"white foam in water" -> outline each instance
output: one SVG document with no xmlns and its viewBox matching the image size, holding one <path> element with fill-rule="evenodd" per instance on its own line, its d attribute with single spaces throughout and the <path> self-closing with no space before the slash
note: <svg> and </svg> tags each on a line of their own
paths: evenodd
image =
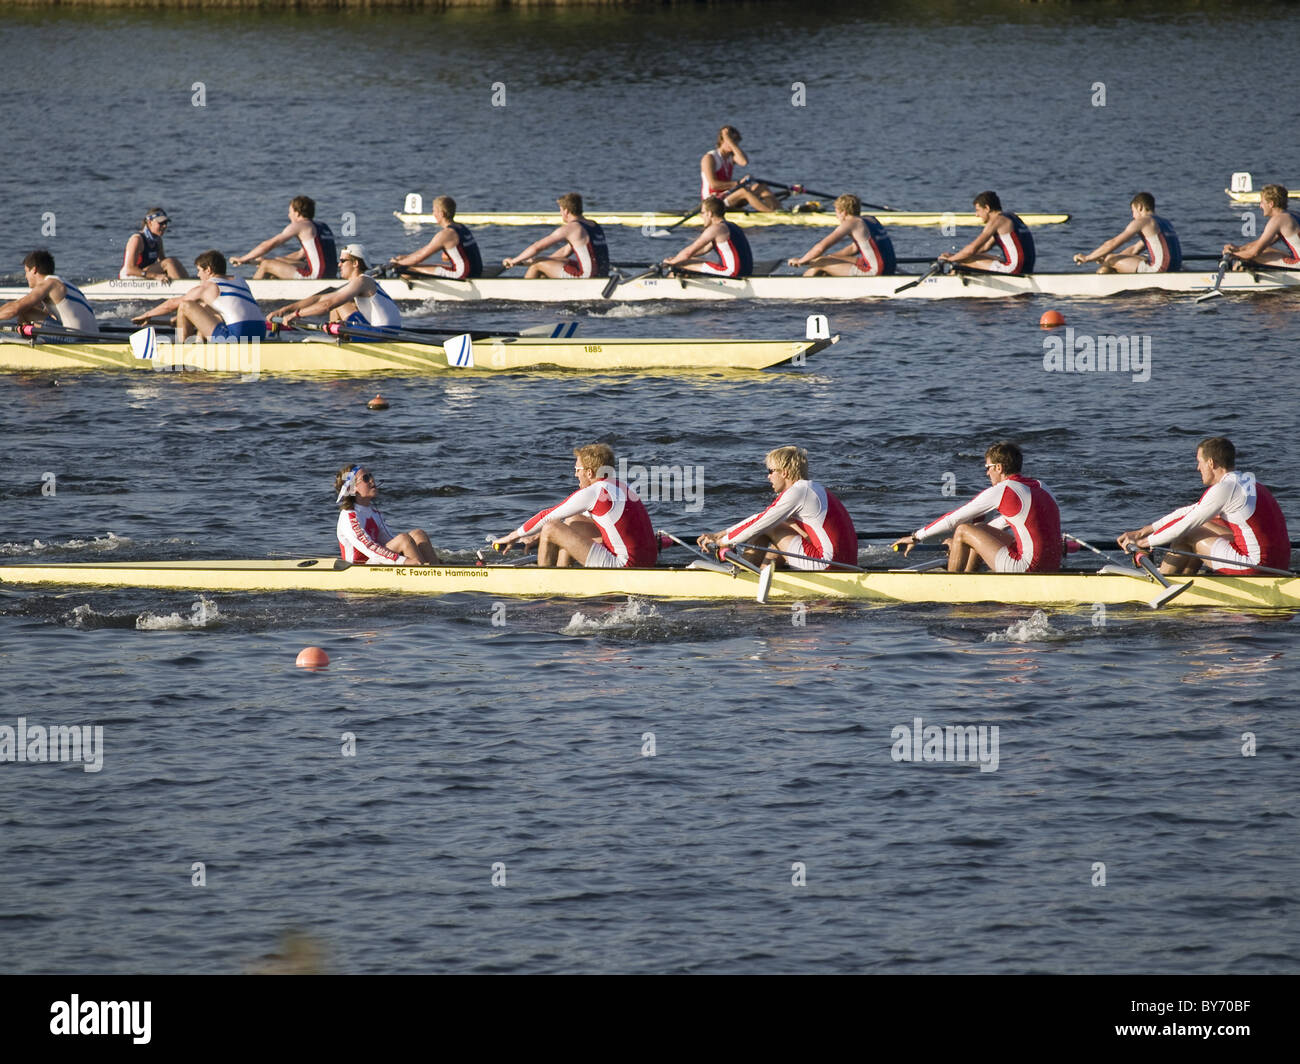
<svg viewBox="0 0 1300 1064">
<path fill-rule="evenodd" d="M 137 630 L 148 631 L 159 631 L 204 628 L 213 626 L 219 622 L 220 616 L 216 603 L 202 597 L 200 600 L 192 604 L 190 614 L 186 615 L 175 613 L 165 616 L 146 613 L 138 617 L 135 626 Z"/>
<path fill-rule="evenodd" d="M 81 629 L 97 626 L 91 623 L 94 619 L 105 616 L 96 612 L 89 604 L 83 604 L 76 607 L 60 620 L 70 627 Z"/>
<path fill-rule="evenodd" d="M 677 308 L 657 306 L 641 303 L 622 303 L 612 306 L 608 311 L 590 311 L 590 317 L 598 319 L 616 319 L 639 318 L 668 315 L 681 312 Z"/>
<path fill-rule="evenodd" d="M 0 555 L 18 556 L 35 554 L 52 550 L 80 550 L 89 549 L 97 551 L 105 551 L 116 550 L 132 542 L 129 538 L 117 536 L 108 531 L 103 537 L 98 536 L 88 539 L 74 539 L 62 542 L 48 543 L 36 539 L 28 543 L 0 542 Z"/>
<path fill-rule="evenodd" d="M 645 621 L 660 617 L 655 603 L 646 600 L 629 598 L 627 602 L 600 616 L 589 617 L 581 611 L 574 613 L 569 623 L 560 633 L 570 635 L 589 634 L 632 626 Z"/>
<path fill-rule="evenodd" d="M 1003 632 L 990 633 L 986 637 L 985 642 L 1031 642 L 1059 640 L 1065 638 L 1065 633 L 1053 627 L 1048 616 L 1043 610 L 1039 609 L 1026 619 L 1013 623 Z"/>
</svg>

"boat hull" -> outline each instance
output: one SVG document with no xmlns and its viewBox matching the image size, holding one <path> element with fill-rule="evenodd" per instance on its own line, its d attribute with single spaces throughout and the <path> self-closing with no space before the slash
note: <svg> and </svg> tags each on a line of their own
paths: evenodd
<svg viewBox="0 0 1300 1064">
<path fill-rule="evenodd" d="M 839 340 L 838 336 L 827 339 L 787 341 L 656 339 L 589 339 L 581 341 L 536 337 L 487 339 L 473 342 L 473 367 L 453 366 L 443 347 L 437 343 L 385 342 L 347 343 L 327 340 L 167 344 L 159 344 L 155 359 L 137 359 L 126 340 L 100 343 L 33 343 L 23 340 L 0 340 L 0 372 L 24 372 L 108 370 L 205 371 L 255 377 L 261 374 L 442 373 L 509 372 L 547 368 L 591 372 L 762 370 L 789 361 L 799 362 Z"/>
<path fill-rule="evenodd" d="M 727 218 L 744 227 L 790 226 L 832 228 L 839 224 L 834 212 L 819 211 L 803 212 L 784 211 L 765 212 L 732 211 Z M 883 211 L 873 214 L 882 225 L 897 227 L 979 227 L 983 224 L 974 213 L 933 211 Z M 700 227 L 702 222 L 698 214 L 682 222 L 682 213 L 654 212 L 597 212 L 585 214 L 586 218 L 602 226 L 657 229 L 671 226 Z M 562 224 L 558 213 L 538 212 L 490 212 L 468 213 L 457 212 L 456 221 L 469 226 L 557 226 Z M 1071 216 L 1067 213 L 1037 212 L 1018 215 L 1028 226 L 1036 226 L 1067 223 Z M 393 212 L 404 225 L 412 227 L 436 224 L 432 213 Z"/>
<path fill-rule="evenodd" d="M 897 290 L 920 276 L 902 274 L 883 277 L 836 277 L 766 276 L 732 280 L 701 276 L 681 278 L 643 277 L 621 284 L 607 302 L 601 299 L 605 279 L 554 279 L 492 278 L 457 281 L 444 279 L 384 279 L 379 283 L 398 302 L 474 303 L 505 302 L 548 304 L 657 301 L 726 301 L 745 300 L 838 302 L 877 299 L 982 299 L 1035 295 L 1075 298 L 1101 298 L 1126 294 L 1161 292 L 1200 294 L 1213 289 L 1218 271 L 1153 274 L 1101 274 L 1080 271 L 1016 276 L 974 272 L 930 277 L 902 292 Z M 162 282 L 114 279 L 83 285 L 84 294 L 93 301 L 153 302 L 185 293 L 194 282 Z M 1220 285 L 1221 291 L 1246 293 L 1300 288 L 1300 270 L 1261 269 L 1226 272 Z M 249 282 L 255 299 L 270 302 L 297 300 L 327 287 L 327 283 L 298 280 L 266 280 Z M 26 288 L 0 289 L 0 299 L 18 298 Z"/>
<path fill-rule="evenodd" d="M 584 598 L 617 596 L 696 600 L 739 600 L 756 598 L 758 577 L 742 569 L 734 575 L 694 569 L 541 569 L 534 567 L 396 567 L 349 565 L 332 558 L 292 560 L 139 562 L 0 566 L 0 587 L 58 587 L 161 589 L 200 592 L 328 592 L 439 595 L 475 593 L 504 597 Z M 951 574 L 944 572 L 807 573 L 781 570 L 774 575 L 769 595 L 771 601 L 848 600 L 877 603 L 975 604 L 983 602 L 1045 606 L 1148 605 L 1162 588 L 1144 576 L 1092 573 L 1028 574 Z M 1300 577 L 1221 577 L 1199 576 L 1182 580 L 1192 585 L 1165 608 L 1300 609 Z"/>
</svg>

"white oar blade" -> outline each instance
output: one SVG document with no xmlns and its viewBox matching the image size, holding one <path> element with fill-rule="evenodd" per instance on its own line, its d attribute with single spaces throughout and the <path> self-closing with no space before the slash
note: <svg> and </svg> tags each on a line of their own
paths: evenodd
<svg viewBox="0 0 1300 1064">
<path fill-rule="evenodd" d="M 758 585 L 756 593 L 756 601 L 763 604 L 767 604 L 774 572 L 774 565 L 770 563 L 763 567 L 759 577 Z"/>
<path fill-rule="evenodd" d="M 156 330 L 152 327 L 147 327 L 130 334 L 129 340 L 134 356 L 138 359 L 153 359 L 157 350 L 157 343 Z"/>
<path fill-rule="evenodd" d="M 472 339 L 468 332 L 451 338 L 442 345 L 449 366 L 457 368 L 474 368 L 475 364 Z"/>
<path fill-rule="evenodd" d="M 1159 595 L 1149 603 L 1150 607 L 1154 609 L 1158 609 L 1162 607 L 1178 595 L 1192 586 L 1189 582 L 1188 584 L 1171 584 Z"/>
</svg>

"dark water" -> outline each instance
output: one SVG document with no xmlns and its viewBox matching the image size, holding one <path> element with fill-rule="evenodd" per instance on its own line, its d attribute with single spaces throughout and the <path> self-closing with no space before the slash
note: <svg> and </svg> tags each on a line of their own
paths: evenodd
<svg viewBox="0 0 1300 1064">
<path fill-rule="evenodd" d="M 1278 972 L 1298 969 L 1294 618 L 1224 612 L 806 604 L 808 613 L 751 603 L 396 601 L 340 596 L 0 592 L 0 664 L 9 680 L 8 723 L 102 725 L 104 768 L 0 762 L 0 957 L 8 972 L 244 971 L 299 927 L 340 971 Z M 1121 228 L 1132 192 L 1150 187 L 1191 250 L 1214 250 L 1243 224 L 1221 191 L 1231 170 L 1300 181 L 1300 158 L 1275 130 L 1296 116 L 1284 93 L 1264 120 L 1246 107 L 1238 71 L 1300 25 L 1288 8 L 1164 6 L 1136 19 L 1123 7 L 909 5 L 858 18 L 848 9 L 764 5 L 753 26 L 719 8 L 364 18 L 8 14 L 1 24 L 0 133 L 49 126 L 7 174 L 0 260 L 10 269 L 34 243 L 50 244 L 68 276 L 107 276 L 144 207 L 162 201 L 175 218 L 172 251 L 243 250 L 281 225 L 287 199 L 305 190 L 382 254 L 413 246 L 389 213 L 409 190 L 452 192 L 466 208 L 542 207 L 571 186 L 611 209 L 689 203 L 697 161 L 723 120 L 739 124 L 763 171 L 910 208 L 962 208 L 979 188 L 996 187 L 1011 207 L 1073 211 L 1075 223 L 1040 234 L 1040 259 L 1057 266 Z M 1195 305 L 1188 297 L 1058 302 L 1078 334 L 1136 336 L 1151 346 L 1150 375 L 1045 373 L 1039 302 L 831 307 L 841 344 L 800 367 L 763 374 L 226 381 L 197 376 L 10 376 L 0 380 L 6 560 L 331 554 L 333 469 L 349 460 L 373 465 L 395 524 L 429 528 L 438 547 L 460 557 L 568 490 L 571 446 L 604 437 L 631 463 L 700 466 L 703 498 L 652 501 L 656 523 L 693 535 L 764 505 L 763 452 L 797 441 L 866 531 L 912 527 L 979 489 L 986 443 L 1011 436 L 1061 501 L 1067 528 L 1102 539 L 1196 497 L 1195 441 L 1224 432 L 1300 529 L 1300 447 L 1293 433 L 1297 299 L 1287 295 Z M 572 309 L 587 335 L 800 335 L 807 307 Z M 893 761 L 891 730 L 922 720 L 1000 728 L 999 767 Z M 526 326 L 553 309 L 428 307 L 427 314 Z M 774 230 L 754 237 L 760 256 L 802 252 L 817 234 Z M 898 234 L 902 254 L 926 254 L 953 242 L 921 229 Z M 663 254 L 665 242 L 612 233 L 619 258 Z M 322 674 L 294 669 L 297 650 L 314 643 L 334 659 Z M 490 254 L 517 251 L 531 233 L 485 230 Z M 364 402 L 381 387 L 392 409 L 368 412 Z M 790 106 L 792 82 L 806 83 L 808 107 Z M 41 237 L 42 211 L 55 211 L 57 235 Z"/>
</svg>

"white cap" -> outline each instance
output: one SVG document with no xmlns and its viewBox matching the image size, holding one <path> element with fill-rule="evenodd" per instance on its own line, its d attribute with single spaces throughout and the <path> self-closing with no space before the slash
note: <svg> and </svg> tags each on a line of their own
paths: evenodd
<svg viewBox="0 0 1300 1064">
<path fill-rule="evenodd" d="M 368 258 L 364 246 L 359 243 L 351 243 L 342 248 L 339 253 L 340 258 L 345 255 L 368 262 Z"/>
</svg>

